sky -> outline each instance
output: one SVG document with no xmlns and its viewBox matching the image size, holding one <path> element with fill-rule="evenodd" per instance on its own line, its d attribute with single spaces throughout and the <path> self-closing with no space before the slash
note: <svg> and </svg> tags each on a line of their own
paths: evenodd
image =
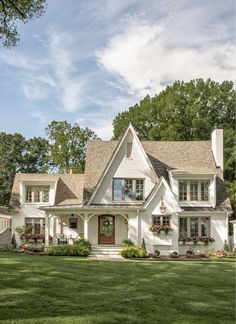
<svg viewBox="0 0 236 324">
<path fill-rule="evenodd" d="M 7 49 L 0 45 L 0 132 L 13 133 L 17 132 L 28 138 L 36 136 L 45 136 L 45 127 L 53 120 L 59 121 L 66 120 L 71 123 L 77 123 L 82 127 L 89 127 L 102 139 L 111 139 L 113 130 L 112 121 L 116 115 L 137 103 L 148 94 L 152 96 L 158 93 L 176 80 L 188 81 L 195 78 L 212 79 L 218 82 L 229 80 L 236 81 L 236 39 L 235 35 L 236 21 L 235 0 L 80 0 L 47 0 L 47 9 L 43 16 L 26 24 L 19 25 L 21 40 L 15 48 Z"/>
</svg>

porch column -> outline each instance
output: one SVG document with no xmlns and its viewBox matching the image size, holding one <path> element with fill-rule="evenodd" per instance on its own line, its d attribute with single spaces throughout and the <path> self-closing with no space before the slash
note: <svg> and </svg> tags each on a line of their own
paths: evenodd
<svg viewBox="0 0 236 324">
<path fill-rule="evenodd" d="M 45 214 L 45 247 L 46 249 L 49 245 L 49 223 L 50 225 L 49 220 L 49 215 L 46 211 Z"/>
<path fill-rule="evenodd" d="M 141 244 L 141 222 L 139 209 L 137 209 L 137 244 L 140 248 Z"/>
<path fill-rule="evenodd" d="M 53 245 L 57 245 L 57 236 L 56 238 L 57 231 L 57 216 L 52 216 L 53 220 L 53 236 L 52 234 L 53 238 Z"/>
<path fill-rule="evenodd" d="M 87 241 L 88 239 L 88 214 L 85 214 L 84 217 L 84 237 Z"/>
</svg>

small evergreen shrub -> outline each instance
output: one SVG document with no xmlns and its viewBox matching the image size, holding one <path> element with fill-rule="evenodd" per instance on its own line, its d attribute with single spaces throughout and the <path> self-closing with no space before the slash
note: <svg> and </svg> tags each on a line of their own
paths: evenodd
<svg viewBox="0 0 236 324">
<path fill-rule="evenodd" d="M 226 240 L 224 241 L 224 245 L 223 249 L 228 252 L 230 251 L 229 246 Z"/>
<path fill-rule="evenodd" d="M 135 245 L 133 241 L 130 239 L 124 239 L 122 242 L 122 247 L 126 247 L 133 246 Z"/>
<path fill-rule="evenodd" d="M 156 257 L 160 256 L 160 251 L 156 249 L 155 248 L 154 253 Z"/>
<path fill-rule="evenodd" d="M 15 234 L 13 234 L 11 240 L 11 247 L 12 249 L 16 249 L 17 248 L 17 244 L 15 236 Z"/>
<path fill-rule="evenodd" d="M 186 254 L 192 255 L 196 254 L 194 252 L 194 249 L 190 248 L 186 251 Z"/>
<path fill-rule="evenodd" d="M 146 251 L 141 248 L 140 248 L 133 246 L 127 246 L 129 247 L 124 247 L 121 251 L 121 253 L 120 253 L 122 257 L 127 258 L 142 258 L 146 257 Z"/>
<path fill-rule="evenodd" d="M 77 244 L 73 245 L 61 245 L 50 247 L 48 249 L 48 255 L 59 256 L 88 256 L 90 252 L 90 249 L 87 247 L 83 245 L 80 245 Z"/>
<path fill-rule="evenodd" d="M 141 248 L 146 252 L 147 252 L 146 247 L 145 239 L 143 237 L 142 242 Z"/>
<path fill-rule="evenodd" d="M 90 253 L 91 249 L 91 245 L 90 241 L 87 240 L 83 238 L 80 239 L 75 241 L 74 244 L 80 247 L 80 249 L 84 249 L 86 250 L 88 249 Z"/>
</svg>

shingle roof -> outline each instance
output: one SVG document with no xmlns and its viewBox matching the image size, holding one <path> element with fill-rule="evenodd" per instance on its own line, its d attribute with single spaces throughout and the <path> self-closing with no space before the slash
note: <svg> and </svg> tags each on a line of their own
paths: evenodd
<svg viewBox="0 0 236 324">
<path fill-rule="evenodd" d="M 10 202 L 10 206 L 17 209 L 20 205 L 20 184 L 22 181 L 29 182 L 52 182 L 50 181 L 57 182 L 57 187 L 56 191 L 55 204 L 63 205 L 74 204 L 82 204 L 83 200 L 84 176 L 83 174 L 57 174 L 21 173 L 16 173 L 14 181 L 11 196 Z"/>
<path fill-rule="evenodd" d="M 217 210 L 222 210 L 230 211 L 231 207 L 223 180 L 223 175 L 221 169 L 216 167 L 211 148 L 211 141 L 143 141 L 141 143 L 157 174 L 159 179 L 162 175 L 168 182 L 168 170 L 174 173 L 178 172 L 196 174 L 217 174 L 217 180 L 216 185 L 217 187 Z M 55 201 L 55 205 L 59 206 L 80 205 L 84 203 L 88 200 L 95 188 L 114 152 L 119 141 L 102 141 L 96 140 L 87 142 L 87 150 L 85 170 L 85 174 L 35 174 L 17 173 L 14 181 L 10 203 L 11 206 L 15 207 L 19 206 L 20 181 L 57 181 L 57 187 Z"/>
<path fill-rule="evenodd" d="M 211 148 L 211 141 L 140 141 L 159 178 L 162 176 L 168 181 L 168 170 L 174 173 L 177 172 L 183 172 L 191 174 L 217 174 L 217 209 L 222 210 L 231 210 L 230 204 L 224 183 L 222 171 L 216 167 Z M 86 200 L 91 195 L 104 171 L 116 148 L 118 141 L 89 141 L 87 147 L 87 157 L 86 159 L 84 189 Z"/>
</svg>

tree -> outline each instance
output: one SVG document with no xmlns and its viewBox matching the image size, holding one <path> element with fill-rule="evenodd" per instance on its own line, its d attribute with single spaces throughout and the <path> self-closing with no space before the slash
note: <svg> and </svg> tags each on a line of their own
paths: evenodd
<svg viewBox="0 0 236 324">
<path fill-rule="evenodd" d="M 22 158 L 21 163 L 19 169 L 19 171 L 23 172 L 34 173 L 43 173 L 48 172 L 51 167 L 53 166 L 50 160 L 49 147 L 50 149 L 49 143 L 46 139 L 39 137 L 34 137 L 25 141 L 24 151 L 22 153 Z"/>
<path fill-rule="evenodd" d="M 5 47 L 9 47 L 16 46 L 16 43 L 20 40 L 20 36 L 17 30 L 16 21 L 21 21 L 24 23 L 26 23 L 34 18 L 38 18 L 44 13 L 46 5 L 46 0 L 0 0 L 0 37 Z"/>
<path fill-rule="evenodd" d="M 0 205 L 8 205 L 9 200 L 11 194 L 12 186 L 16 172 L 47 172 L 49 165 L 49 145 L 47 140 L 40 138 L 34 138 L 27 140 L 20 134 L 17 133 L 13 134 L 0 133 Z"/>
<path fill-rule="evenodd" d="M 58 122 L 53 120 L 46 129 L 46 134 L 50 142 L 50 153 L 51 163 L 56 166 L 59 172 L 67 173 L 70 167 L 72 166 L 76 168 L 77 172 L 83 172 L 85 166 L 86 142 L 89 140 L 97 139 L 97 135 L 93 131 L 88 128 L 83 129 L 77 124 L 72 125 L 65 121 Z"/>
<path fill-rule="evenodd" d="M 227 81 L 220 83 L 215 82 L 209 79 L 205 81 L 202 79 L 197 79 L 189 82 L 177 81 L 158 94 L 153 97 L 147 96 L 137 104 L 130 108 L 126 111 L 118 114 L 113 121 L 114 134 L 113 139 L 119 139 L 131 121 L 141 140 L 204 140 L 209 139 L 213 128 L 216 126 L 224 129 L 224 172 L 225 182 L 230 196 L 232 207 L 235 208 L 234 182 L 235 178 L 235 112 L 236 92 L 233 87 L 233 82 Z"/>
</svg>

